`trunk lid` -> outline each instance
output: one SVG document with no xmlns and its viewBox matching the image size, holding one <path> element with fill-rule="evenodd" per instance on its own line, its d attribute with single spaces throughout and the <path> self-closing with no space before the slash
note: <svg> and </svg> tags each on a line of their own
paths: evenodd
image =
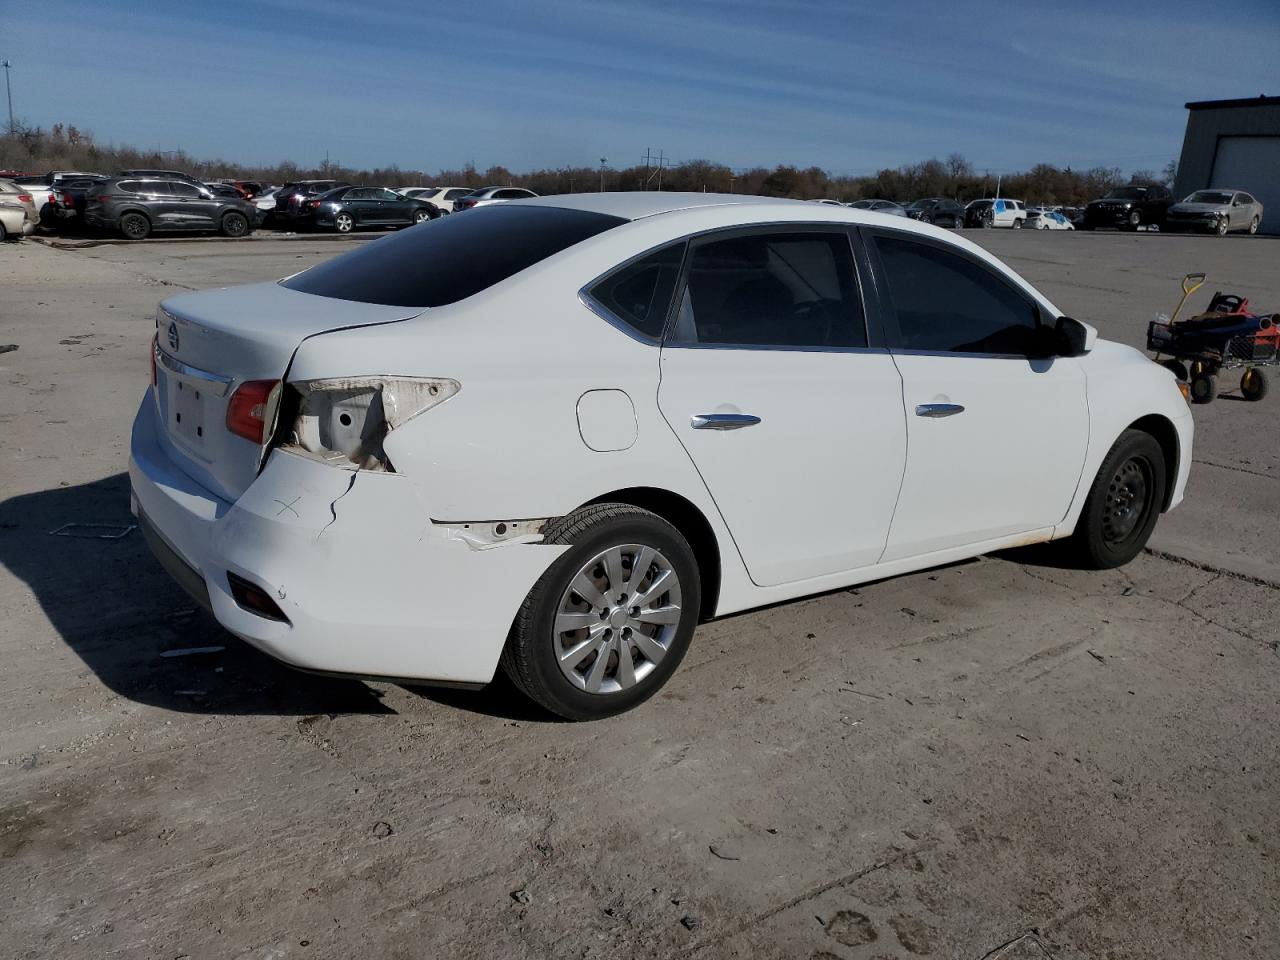
<svg viewBox="0 0 1280 960">
<path fill-rule="evenodd" d="M 155 393 L 161 427 L 161 442 L 173 462 L 193 479 L 223 499 L 235 501 L 256 478 L 261 451 L 257 445 L 228 431 L 225 424 L 227 407 L 237 387 L 248 380 L 282 380 L 298 346 L 309 337 L 336 330 L 401 321 L 422 313 L 420 308 L 384 306 L 327 298 L 288 289 L 276 283 L 265 283 L 176 296 L 163 302 L 157 319 L 157 380 Z"/>
</svg>

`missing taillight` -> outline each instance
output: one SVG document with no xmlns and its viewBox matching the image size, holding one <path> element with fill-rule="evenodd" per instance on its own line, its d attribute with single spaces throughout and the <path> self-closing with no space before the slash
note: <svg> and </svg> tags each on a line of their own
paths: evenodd
<svg viewBox="0 0 1280 960">
<path fill-rule="evenodd" d="M 395 472 L 382 446 L 386 436 L 409 420 L 452 397 L 460 388 L 458 382 L 451 379 L 359 377 L 296 382 L 290 385 L 290 395 L 284 406 L 293 419 L 283 438 L 286 447 L 335 465 L 351 468 Z"/>
<path fill-rule="evenodd" d="M 151 387 L 155 388 L 158 382 L 157 369 L 158 333 L 154 333 L 152 338 L 149 351 L 150 367 L 150 383 Z"/>
</svg>

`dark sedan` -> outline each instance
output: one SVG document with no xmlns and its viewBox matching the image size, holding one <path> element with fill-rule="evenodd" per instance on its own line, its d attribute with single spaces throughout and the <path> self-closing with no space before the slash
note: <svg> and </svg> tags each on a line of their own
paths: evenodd
<svg viewBox="0 0 1280 960">
<path fill-rule="evenodd" d="M 940 225 L 947 225 L 958 228 L 964 225 L 965 212 L 963 207 L 955 201 L 945 198 L 925 198 L 914 201 L 905 208 L 907 217 L 923 222 Z"/>
<path fill-rule="evenodd" d="M 310 217 L 312 223 L 319 228 L 332 229 L 340 233 L 348 233 L 362 227 L 403 227 L 439 217 L 442 213 L 433 203 L 400 195 L 387 188 L 362 186 L 343 186 L 302 202 L 301 215 Z"/>
</svg>

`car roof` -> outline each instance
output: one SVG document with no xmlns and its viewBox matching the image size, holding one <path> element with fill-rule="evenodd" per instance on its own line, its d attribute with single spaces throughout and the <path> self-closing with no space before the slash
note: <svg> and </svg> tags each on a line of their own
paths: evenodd
<svg viewBox="0 0 1280 960">
<path fill-rule="evenodd" d="M 636 220 L 665 213 L 709 207 L 755 204 L 774 206 L 794 213 L 800 209 L 819 210 L 838 214 L 842 210 L 853 212 L 853 208 L 829 204 L 818 205 L 806 201 L 736 194 L 694 193 L 644 191 L 567 194 L 508 201 L 512 203 L 555 207 L 609 215 L 628 220 Z"/>
</svg>

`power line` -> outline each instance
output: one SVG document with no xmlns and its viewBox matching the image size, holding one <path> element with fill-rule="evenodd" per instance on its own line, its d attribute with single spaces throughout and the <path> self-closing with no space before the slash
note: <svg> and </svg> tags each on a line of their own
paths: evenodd
<svg viewBox="0 0 1280 960">
<path fill-rule="evenodd" d="M 0 64 L 5 69 L 6 85 L 6 90 L 8 102 L 8 130 L 9 136 L 13 134 L 15 130 L 10 80 L 10 71 L 12 64 L 8 59 L 4 59 Z"/>
</svg>

